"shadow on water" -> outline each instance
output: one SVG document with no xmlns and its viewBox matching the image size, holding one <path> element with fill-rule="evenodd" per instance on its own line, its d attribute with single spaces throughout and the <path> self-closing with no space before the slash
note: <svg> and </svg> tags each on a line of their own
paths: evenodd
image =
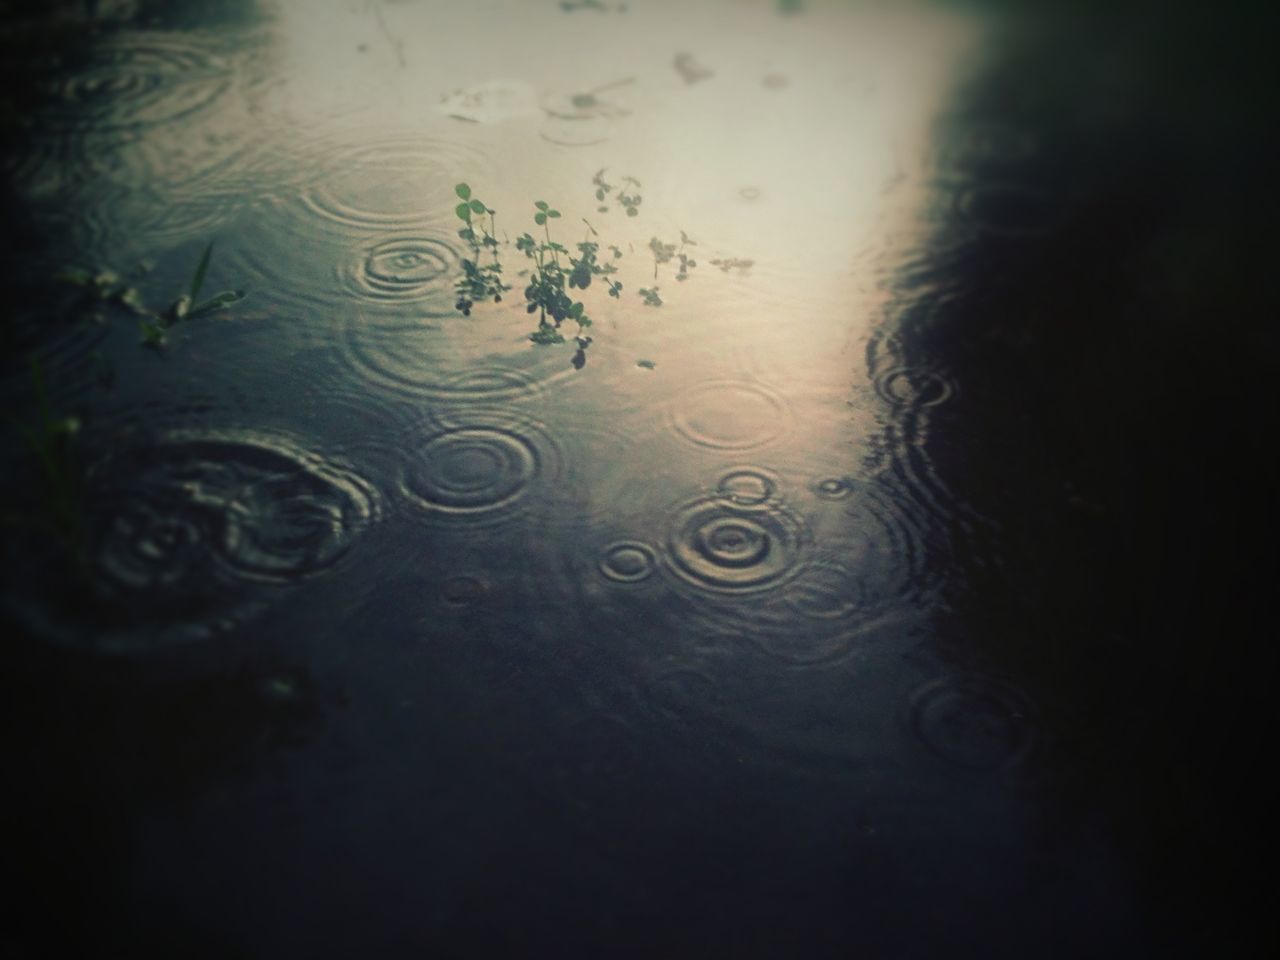
<svg viewBox="0 0 1280 960">
<path fill-rule="evenodd" d="M 1277 353 L 1273 292 L 1257 288 L 1268 267 L 1272 215 L 1259 202 L 1270 181 L 1259 120 L 1273 80 L 1242 4 L 1225 12 L 1183 4 L 1150 21 L 1146 9 L 1035 20 L 975 81 L 940 127 L 945 165 L 938 194 L 949 207 L 930 251 L 898 275 L 899 317 L 872 342 L 871 365 L 890 395 L 911 390 L 916 400 L 888 431 L 891 443 L 920 444 L 942 484 L 989 521 L 961 555 L 940 643 L 956 661 L 989 674 L 1015 677 L 1035 702 L 1051 751 L 1042 769 L 1064 830 L 1101 831 L 1135 857 L 1146 919 L 1166 956 L 1247 952 L 1275 898 L 1275 884 L 1255 879 L 1278 852 L 1258 751 L 1272 722 L 1277 657 L 1264 625 L 1271 620 L 1262 559 L 1271 552 L 1265 471 L 1272 435 L 1265 428 Z M 964 387 L 952 396 L 937 370 Z"/>
</svg>

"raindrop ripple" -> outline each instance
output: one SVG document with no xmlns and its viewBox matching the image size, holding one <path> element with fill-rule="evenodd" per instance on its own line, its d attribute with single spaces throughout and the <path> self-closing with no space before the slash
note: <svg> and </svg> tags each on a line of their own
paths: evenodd
<svg viewBox="0 0 1280 960">
<path fill-rule="evenodd" d="M 771 504 L 751 506 L 735 503 L 722 497 L 693 501 L 678 511 L 668 541 L 672 569 L 685 581 L 699 587 L 722 592 L 744 592 L 768 589 L 784 582 L 796 571 L 805 539 L 805 530 L 799 519 L 780 507 Z"/>
</svg>

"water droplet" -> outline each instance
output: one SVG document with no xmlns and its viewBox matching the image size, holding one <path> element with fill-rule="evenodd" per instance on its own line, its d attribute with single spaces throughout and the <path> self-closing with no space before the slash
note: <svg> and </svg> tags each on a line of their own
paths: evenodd
<svg viewBox="0 0 1280 960">
<path fill-rule="evenodd" d="M 607 578 L 616 582 L 625 583 L 641 582 L 649 578 L 657 567 L 657 557 L 655 551 L 645 543 L 634 541 L 622 541 L 606 548 L 600 562 L 601 573 Z"/>
<path fill-rule="evenodd" d="M 950 399 L 955 392 L 951 382 L 941 374 L 928 369 L 901 367 L 886 371 L 875 379 L 875 389 L 882 398 L 895 406 L 917 409 L 938 406 Z"/>
<path fill-rule="evenodd" d="M 748 505 L 760 504 L 774 497 L 777 492 L 777 481 L 772 475 L 753 467 L 741 467 L 724 474 L 717 485 L 717 493 L 737 504 Z"/>
<path fill-rule="evenodd" d="M 781 508 L 773 505 L 749 507 L 717 498 L 696 501 L 683 507 L 677 515 L 668 543 L 674 571 L 685 580 L 697 586 L 720 591 L 751 591 L 769 588 L 783 582 L 795 570 L 805 533 L 799 520 Z"/>
<path fill-rule="evenodd" d="M 852 486 L 848 478 L 838 477 L 825 477 L 817 480 L 812 484 L 813 491 L 820 497 L 827 500 L 840 500 L 849 496 L 852 491 Z"/>
</svg>

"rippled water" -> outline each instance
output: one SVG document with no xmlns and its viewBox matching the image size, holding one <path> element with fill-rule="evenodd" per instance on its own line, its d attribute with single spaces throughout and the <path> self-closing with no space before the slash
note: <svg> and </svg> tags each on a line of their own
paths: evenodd
<svg viewBox="0 0 1280 960">
<path fill-rule="evenodd" d="M 3 615 L 21 644 L 22 681 L 63 691 L 14 709 L 33 734 L 15 762 L 34 785 L 16 806 L 35 834 L 71 831 L 22 862 L 44 882 L 71 845 L 70 945 L 94 929 L 122 949 L 260 956 L 410 956 L 469 942 L 474 952 L 668 956 L 1065 956 L 1106 942 L 1105 955 L 1149 955 L 1153 868 L 1123 825 L 1130 782 L 1093 766 L 1086 703 L 1120 716 L 1083 654 L 1113 629 L 1091 607 L 1111 584 L 1058 574 L 1109 541 L 1110 504 L 1064 450 L 1076 436 L 1053 394 L 1060 379 L 1087 394 L 1088 375 L 1056 361 L 1047 328 L 1105 268 L 1060 253 L 1075 224 L 1107 206 L 1106 177 L 1074 152 L 1106 126 L 1105 97 L 1051 100 L 1060 80 L 1048 65 L 1007 84 L 1003 57 L 1031 42 L 977 5 L 820 2 L 281 2 L 105 6 L 91 31 L 81 11 L 15 15 L 4 48 L 32 79 L 3 167 L 16 236 L 3 390 L 20 432 L 4 454 L 9 515 Z M 569 290 L 593 318 L 588 341 L 535 345 L 518 236 L 537 232 L 535 201 L 562 211 L 545 233 L 567 247 L 594 241 L 624 287 Z M 459 182 L 492 209 L 505 296 L 459 311 L 455 286 L 474 253 L 458 230 Z M 204 293 L 245 290 L 228 309 L 174 323 L 160 348 L 140 344 L 139 314 L 156 319 L 183 293 L 212 242 Z M 45 749 L 65 766 L 67 787 L 32 773 Z M 114 274 L 95 289 L 57 278 L 67 268 Z"/>
</svg>

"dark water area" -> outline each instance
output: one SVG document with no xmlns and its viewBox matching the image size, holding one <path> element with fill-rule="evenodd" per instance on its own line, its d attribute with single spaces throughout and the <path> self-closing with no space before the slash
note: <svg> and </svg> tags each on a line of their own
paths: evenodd
<svg viewBox="0 0 1280 960">
<path fill-rule="evenodd" d="M 159 2 L 1 3 L 5 322 L 3 326 L 4 712 L 5 956 L 348 957 L 352 956 L 1173 957 L 1267 955 L 1279 895 L 1268 762 L 1277 672 L 1269 597 L 1271 408 L 1276 365 L 1269 50 L 1276 18 L 1232 5 L 772 2 Z"/>
</svg>

